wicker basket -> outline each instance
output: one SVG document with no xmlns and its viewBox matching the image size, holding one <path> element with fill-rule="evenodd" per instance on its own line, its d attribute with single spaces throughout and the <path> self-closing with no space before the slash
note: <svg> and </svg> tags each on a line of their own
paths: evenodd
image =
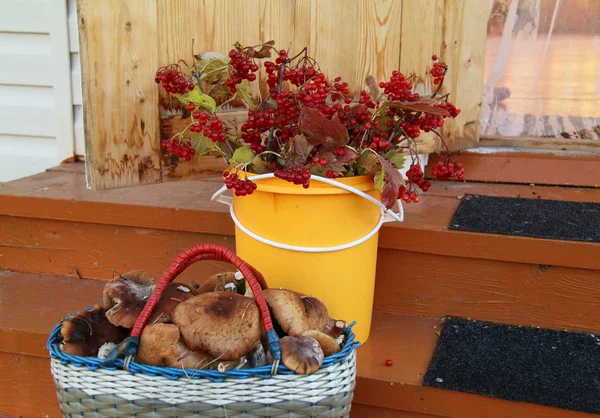
<svg viewBox="0 0 600 418">
<path fill-rule="evenodd" d="M 106 417 L 349 417 L 356 377 L 356 343 L 350 326 L 344 330 L 346 340 L 341 352 L 324 359 L 322 367 L 315 373 L 308 375 L 297 375 L 279 363 L 279 345 L 261 289 L 267 287 L 261 275 L 226 248 L 214 245 L 204 245 L 188 249 L 177 258 L 159 282 L 124 345 L 125 359 L 116 358 L 117 350 L 106 360 L 65 354 L 59 349 L 61 324 L 56 325 L 47 343 L 51 354 L 51 368 L 57 390 L 57 395 L 63 416 Z M 269 343 L 269 348 L 275 360 L 274 367 L 268 366 L 251 369 L 234 370 L 223 373 L 207 370 L 180 369 L 142 365 L 132 361 L 144 326 L 165 287 L 189 265 L 200 260 L 229 261 L 246 277 L 261 311 L 262 320 Z"/>
</svg>

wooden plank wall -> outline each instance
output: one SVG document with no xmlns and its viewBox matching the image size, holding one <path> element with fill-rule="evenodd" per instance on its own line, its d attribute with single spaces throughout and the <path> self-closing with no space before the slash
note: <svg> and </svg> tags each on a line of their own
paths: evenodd
<svg viewBox="0 0 600 418">
<path fill-rule="evenodd" d="M 395 68 L 406 74 L 414 72 L 425 80 L 419 87 L 423 92 L 431 91 L 430 78 L 425 75 L 431 67 L 431 54 L 438 54 L 451 66 L 446 89 L 462 112 L 456 122 L 448 125 L 445 134 L 453 148 L 470 146 L 478 141 L 479 112 L 482 93 L 488 4 L 480 0 L 195 0 L 147 0 L 133 3 L 120 0 L 94 1 L 78 0 L 84 92 L 86 119 L 86 137 L 89 185 L 96 189 L 160 181 L 159 135 L 170 137 L 178 125 L 177 119 L 165 118 L 157 123 L 158 89 L 154 83 L 154 71 L 159 67 L 191 56 L 193 38 L 195 52 L 210 50 L 228 53 L 233 43 L 254 44 L 274 39 L 279 47 L 298 51 L 307 45 L 309 53 L 331 77 L 340 76 L 349 83 L 355 93 L 363 89 L 366 75 L 374 75 L 379 80 L 387 79 Z M 163 178 L 181 177 L 202 169 L 195 163 L 169 168 L 169 159 L 163 159 Z M 421 152 L 430 152 L 441 148 L 438 140 L 426 135 L 421 142 Z M 109 108 L 119 116 L 116 121 L 106 114 Z M 143 133 L 139 126 L 141 118 L 145 123 Z M 216 167 L 211 159 L 208 167 Z M 259 79 L 266 80 L 263 72 Z"/>
</svg>

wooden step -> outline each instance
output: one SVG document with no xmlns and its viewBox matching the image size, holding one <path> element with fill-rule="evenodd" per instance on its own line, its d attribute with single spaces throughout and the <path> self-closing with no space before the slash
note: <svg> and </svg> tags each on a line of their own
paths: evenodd
<svg viewBox="0 0 600 418">
<path fill-rule="evenodd" d="M 377 310 L 404 314 L 440 317 L 449 314 L 509 323 L 564 329 L 596 331 L 600 328 L 596 319 L 600 314 L 600 258 L 594 256 L 600 248 L 598 244 L 450 231 L 446 228 L 464 193 L 599 202 L 600 197 L 595 190 L 582 188 L 540 187 L 478 183 L 449 183 L 437 182 L 424 196 L 421 203 L 406 206 L 406 221 L 401 224 L 385 224 L 380 235 L 375 305 Z M 140 267 L 155 275 L 160 275 L 182 249 L 198 243 L 213 242 L 235 248 L 232 222 L 224 205 L 210 203 L 210 196 L 223 182 L 215 175 L 183 181 L 98 192 L 87 191 L 82 164 L 70 164 L 24 179 L 0 185 L 0 268 L 17 271 L 105 280 L 117 273 Z M 202 277 L 223 270 L 224 265 L 204 263 L 184 272 L 184 278 Z"/>
<path fill-rule="evenodd" d="M 424 387 L 421 383 L 434 349 L 440 327 L 438 319 L 381 312 L 375 312 L 371 339 L 358 350 L 358 376 L 353 417 L 405 417 L 409 418 L 448 417 L 484 417 L 573 418 L 588 415 L 535 405 L 501 400 L 487 397 Z M 0 415 L 34 417 L 40 416 L 59 417 L 59 413 L 50 371 L 48 354 L 44 346 L 52 328 L 64 317 L 99 300 L 104 283 L 98 281 L 2 271 L 0 277 L 0 362 L 3 366 L 0 381 Z M 384 366 L 385 359 L 393 360 L 393 367 Z"/>
</svg>

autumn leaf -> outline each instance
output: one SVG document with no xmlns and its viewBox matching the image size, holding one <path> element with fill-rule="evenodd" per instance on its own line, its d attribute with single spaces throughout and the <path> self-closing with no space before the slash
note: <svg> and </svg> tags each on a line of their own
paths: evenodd
<svg viewBox="0 0 600 418">
<path fill-rule="evenodd" d="M 386 107 L 396 108 L 413 112 L 421 112 L 447 117 L 451 116 L 449 112 L 446 109 L 434 106 L 437 102 L 436 100 L 428 98 L 421 98 L 417 100 L 409 102 L 393 101 L 389 102 Z"/>
<path fill-rule="evenodd" d="M 334 171 L 338 173 L 341 173 L 345 171 L 344 165 L 337 158 L 332 152 L 319 153 L 319 158 L 325 159 L 327 163 L 323 168 L 325 171 L 330 170 Z"/>
<path fill-rule="evenodd" d="M 326 149 L 330 149 L 345 146 L 349 140 L 347 128 L 341 123 L 337 114 L 330 120 L 325 117 L 322 113 L 315 109 L 307 107 L 303 107 L 300 114 L 300 122 L 299 127 L 301 132 L 304 133 L 309 144 L 317 146 L 321 145 Z"/>
<path fill-rule="evenodd" d="M 399 192 L 401 186 L 405 185 L 404 179 L 398 170 L 392 166 L 390 162 L 380 155 L 377 155 L 381 169 L 375 177 L 375 184 L 377 185 L 383 180 L 383 185 L 381 191 L 381 201 L 388 209 L 394 206 L 397 200 Z"/>
<path fill-rule="evenodd" d="M 302 135 L 298 135 L 289 141 L 289 145 L 290 149 L 289 153 L 286 157 L 283 166 L 287 168 L 303 167 L 305 165 L 313 146 L 309 145 L 306 138 Z"/>
<path fill-rule="evenodd" d="M 197 70 L 202 73 L 200 78 L 211 84 L 216 84 L 223 83 L 229 76 L 228 68 L 230 59 L 227 55 L 216 52 L 203 52 L 194 56 L 197 60 L 196 65 Z"/>
<path fill-rule="evenodd" d="M 379 163 L 376 153 L 366 150 L 361 153 L 358 159 L 357 164 L 358 175 L 365 175 L 372 174 L 376 173 L 379 169 Z"/>
<path fill-rule="evenodd" d="M 358 154 L 352 149 L 348 147 L 344 148 L 344 154 L 341 156 L 337 157 L 337 160 L 343 164 L 350 164 L 354 162 L 358 157 Z"/>
<path fill-rule="evenodd" d="M 250 171 L 253 173 L 258 174 L 264 174 L 270 172 L 269 167 L 257 154 L 251 161 L 249 165 L 251 169 Z"/>
<path fill-rule="evenodd" d="M 380 95 L 380 92 L 379 87 L 377 81 L 373 76 L 370 75 L 366 77 L 365 81 L 368 88 L 371 99 L 375 102 L 377 101 Z"/>
<path fill-rule="evenodd" d="M 236 98 L 239 98 L 248 108 L 252 109 L 256 109 L 258 105 L 257 101 L 256 101 L 252 95 L 251 86 L 250 82 L 248 80 L 244 80 L 236 86 L 237 91 L 236 94 Z"/>
</svg>

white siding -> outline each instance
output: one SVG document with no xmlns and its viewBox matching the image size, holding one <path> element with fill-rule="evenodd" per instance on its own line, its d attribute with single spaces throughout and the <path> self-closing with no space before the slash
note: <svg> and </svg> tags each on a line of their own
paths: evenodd
<svg viewBox="0 0 600 418">
<path fill-rule="evenodd" d="M 74 154 L 74 119 L 70 49 L 67 16 L 67 0 L 0 0 L 0 87 L 0 181 L 7 181 L 36 173 L 58 164 Z"/>
<path fill-rule="evenodd" d="M 81 158 L 85 155 L 84 148 L 83 114 L 82 101 L 81 75 L 79 52 L 78 26 L 76 8 L 76 0 L 68 0 L 68 17 L 69 39 L 69 45 L 71 69 L 72 98 L 74 117 L 75 153 Z"/>
</svg>

